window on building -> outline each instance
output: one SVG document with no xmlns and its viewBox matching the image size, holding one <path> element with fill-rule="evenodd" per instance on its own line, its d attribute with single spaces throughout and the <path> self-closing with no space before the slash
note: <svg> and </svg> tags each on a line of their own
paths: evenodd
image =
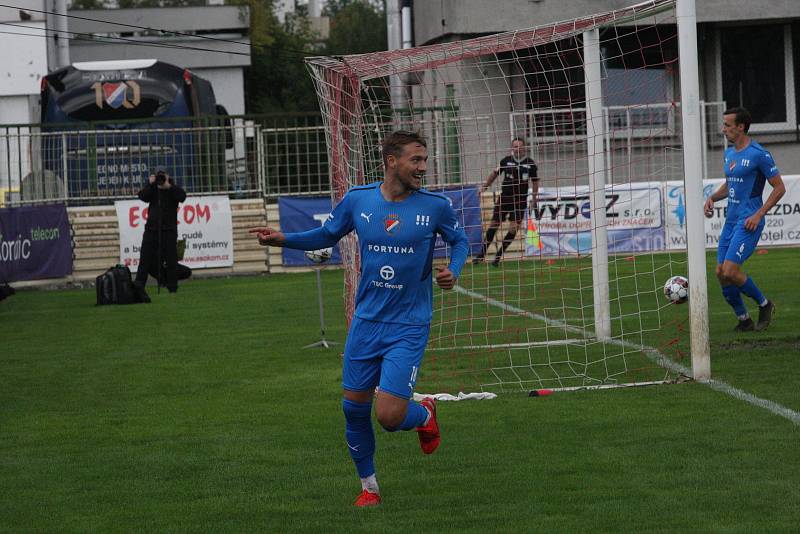
<svg viewBox="0 0 800 534">
<path fill-rule="evenodd" d="M 792 129 L 796 124 L 791 26 L 785 25 L 727 26 L 720 28 L 718 34 L 718 78 L 721 82 L 719 97 L 725 101 L 728 107 L 745 106 L 753 115 L 753 131 Z"/>
<path fill-rule="evenodd" d="M 670 120 L 676 76 L 677 52 L 677 30 L 673 24 L 643 28 L 619 26 L 602 31 L 600 37 L 603 105 L 608 113 L 609 127 L 613 130 L 630 130 L 648 135 L 657 130 L 673 130 Z M 540 46 L 520 53 L 512 58 L 517 61 L 524 76 L 524 87 L 529 120 L 534 122 L 537 136 L 580 136 L 586 134 L 583 44 L 581 38 L 571 38 Z"/>
<path fill-rule="evenodd" d="M 603 99 L 608 112 L 610 130 L 640 131 L 642 135 L 650 135 L 656 131 L 674 131 L 672 104 L 675 84 L 677 59 L 677 27 L 673 25 L 663 25 L 649 28 L 619 27 L 611 28 L 602 34 L 601 54 L 603 59 Z"/>
</svg>

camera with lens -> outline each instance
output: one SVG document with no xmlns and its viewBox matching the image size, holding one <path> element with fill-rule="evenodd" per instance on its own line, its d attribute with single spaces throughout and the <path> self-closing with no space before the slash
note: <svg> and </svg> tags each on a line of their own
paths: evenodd
<svg viewBox="0 0 800 534">
<path fill-rule="evenodd" d="M 167 176 L 165 172 L 166 171 L 161 170 L 157 172 L 155 176 L 156 180 L 156 185 L 160 186 L 165 184 L 167 181 Z"/>
</svg>

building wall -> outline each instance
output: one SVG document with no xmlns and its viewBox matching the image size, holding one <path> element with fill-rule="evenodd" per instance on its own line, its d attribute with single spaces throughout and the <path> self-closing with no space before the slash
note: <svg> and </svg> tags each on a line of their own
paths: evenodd
<svg viewBox="0 0 800 534">
<path fill-rule="evenodd" d="M 414 2 L 414 23 L 415 43 L 419 45 L 468 39 L 475 36 L 543 25 L 634 5 L 635 0 L 506 0 L 501 4 L 474 0 L 443 0 L 439 2 Z M 708 102 L 719 101 L 721 81 L 719 70 L 719 42 L 717 35 L 721 28 L 733 25 L 792 24 L 794 59 L 793 71 L 796 79 L 800 60 L 800 1 L 764 0 L 757 2 L 746 0 L 699 0 L 697 4 L 699 62 L 701 99 Z M 485 83 L 492 86 L 491 91 L 511 92 L 511 96 L 491 98 L 491 105 L 483 105 L 476 97 L 476 81 L 455 84 L 459 108 L 468 108 L 472 100 L 482 111 L 491 107 L 492 113 L 505 114 L 512 110 L 524 109 L 524 100 L 513 77 L 504 79 L 489 79 Z M 800 173 L 800 135 L 794 127 L 761 132 L 760 125 L 754 127 L 753 137 L 770 149 L 784 174 Z M 719 176 L 716 163 L 721 157 L 721 148 L 710 148 L 707 157 L 709 177 Z M 787 94 L 787 114 L 800 116 L 796 102 L 800 102 L 800 84 L 795 80 L 795 95 Z M 506 122 L 495 115 L 492 125 L 498 137 L 511 138 Z M 678 73 L 674 72 L 674 94 L 666 100 L 679 100 Z M 501 154 L 508 152 L 504 142 L 498 139 L 490 144 Z M 706 126 L 711 136 L 721 127 L 716 117 Z M 574 160 L 571 154 L 559 154 L 554 157 L 556 162 Z M 554 167 L 549 174 L 560 175 L 560 170 Z M 499 87 L 507 82 L 508 88 Z M 575 169 L 581 174 L 584 169 Z"/>
<path fill-rule="evenodd" d="M 37 107 L 33 106 L 34 100 L 38 100 L 38 88 L 36 95 L 12 95 L 0 96 L 0 125 L 19 124 L 28 124 L 32 122 L 38 122 L 39 117 L 34 115 Z"/>
<path fill-rule="evenodd" d="M 70 15 L 79 15 L 81 19 L 71 17 L 69 31 L 85 33 L 109 33 L 134 32 L 138 30 L 122 24 L 146 28 L 151 27 L 182 31 L 190 30 L 226 33 L 232 32 L 245 33 L 249 26 L 249 8 L 234 6 L 213 6 L 211 7 L 178 7 L 123 9 L 111 9 L 71 11 Z"/>
<path fill-rule="evenodd" d="M 13 23 L 25 26 L 24 28 L 5 26 L 9 34 L 0 34 L 0 49 L 2 56 L 0 63 L 0 97 L 39 94 L 41 77 L 47 70 L 46 42 L 44 38 L 44 22 L 29 22 L 23 23 L 18 20 Z M 32 35 L 12 35 L 17 33 L 34 34 Z M 1 115 L 0 122 L 7 122 Z"/>
<path fill-rule="evenodd" d="M 245 113 L 244 84 L 244 73 L 242 68 L 217 68 L 211 69 L 205 68 L 193 69 L 196 74 L 212 83 L 217 102 L 225 107 L 230 115 L 241 115 Z"/>
<path fill-rule="evenodd" d="M 0 63 L 0 124 L 19 123 L 28 123 L 32 120 L 29 96 L 38 96 L 40 89 L 40 79 L 47 69 L 47 59 L 44 15 L 33 11 L 25 12 L 24 17 L 21 9 L 0 8 L 0 23 L 8 23 L 14 26 L 3 26 L 4 33 L 0 33 L 0 49 L 2 56 Z M 25 5 L 32 9 L 43 10 L 44 0 L 29 0 Z"/>
<path fill-rule="evenodd" d="M 0 124 L 25 124 L 38 121 L 38 116 L 36 104 L 40 90 L 40 79 L 47 69 L 47 59 L 44 15 L 33 11 L 26 11 L 24 17 L 19 9 L 0 8 L 0 22 L 12 24 L 3 26 L 3 31 L 9 33 L 0 33 L 0 49 L 2 56 L 0 63 Z M 0 168 L 0 189 L 15 190 L 19 187 L 17 176 L 29 173 L 29 164 L 27 156 L 29 152 L 29 143 L 27 137 L 16 136 L 9 138 L 4 137 L 5 129 L 0 128 Z M 30 0 L 24 4 L 31 9 L 44 10 L 44 0 Z"/>
<path fill-rule="evenodd" d="M 443 0 L 439 1 L 414 1 L 414 33 L 417 46 L 447 39 L 448 35 L 470 35 L 501 32 L 537 26 L 627 7 L 636 4 L 636 0 L 505 0 L 501 3 L 478 0 Z M 745 20 L 761 21 L 800 17 L 800 2 L 789 0 L 698 0 L 696 9 L 698 22 L 737 22 Z"/>
<path fill-rule="evenodd" d="M 193 38 L 177 38 L 173 39 L 151 39 L 140 45 L 122 42 L 101 43 L 97 42 L 83 42 L 73 41 L 70 48 L 71 62 L 113 60 L 146 59 L 156 59 L 182 67 L 191 69 L 206 68 L 241 68 L 249 66 L 249 56 L 234 55 L 229 52 L 230 45 Z M 167 48 L 160 46 L 166 44 L 172 45 L 179 48 Z M 205 51 L 199 51 L 187 49 L 189 47 L 201 48 Z M 152 43 L 157 46 L 144 46 L 147 42 Z"/>
</svg>

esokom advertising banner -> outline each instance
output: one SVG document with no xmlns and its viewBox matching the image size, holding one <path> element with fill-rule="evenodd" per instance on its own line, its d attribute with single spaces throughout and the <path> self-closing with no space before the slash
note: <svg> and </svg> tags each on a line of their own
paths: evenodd
<svg viewBox="0 0 800 534">
<path fill-rule="evenodd" d="M 186 239 L 184 258 L 179 262 L 193 269 L 232 266 L 234 261 L 233 252 L 233 238 L 230 199 L 226 196 L 190 196 L 179 207 L 177 215 L 178 223 L 178 239 Z M 141 241 L 147 219 L 148 204 L 138 200 L 115 202 L 120 234 L 120 262 L 128 266 L 135 273 L 139 262 Z"/>
<path fill-rule="evenodd" d="M 785 195 L 766 215 L 759 246 L 780 245 L 800 245 L 800 176 L 783 176 L 786 189 Z M 684 184 L 678 181 L 664 183 L 666 222 L 666 244 L 668 249 L 686 249 L 686 218 Z M 717 249 L 719 236 L 725 221 L 727 199 L 716 202 L 712 218 L 704 218 L 705 228 L 705 242 L 707 248 Z M 712 179 L 703 181 L 704 199 L 721 186 L 725 179 Z M 762 197 L 766 201 L 772 189 L 770 185 L 766 183 Z"/>
<path fill-rule="evenodd" d="M 633 252 L 664 249 L 663 186 L 662 182 L 642 182 L 622 185 L 610 185 L 606 187 L 605 197 L 609 252 Z M 588 185 L 569 188 L 540 188 L 537 208 L 527 213 L 526 221 L 531 216 L 542 244 L 541 248 L 527 241 L 525 255 L 538 255 L 585 254 L 591 251 L 592 242 L 591 229 L 591 191 Z"/>
</svg>

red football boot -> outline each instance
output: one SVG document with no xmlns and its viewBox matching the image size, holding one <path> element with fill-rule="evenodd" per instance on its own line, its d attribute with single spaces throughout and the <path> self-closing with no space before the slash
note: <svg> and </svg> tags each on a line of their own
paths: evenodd
<svg viewBox="0 0 800 534">
<path fill-rule="evenodd" d="M 372 493 L 365 489 L 364 488 L 355 501 L 354 504 L 357 507 L 366 507 L 379 505 L 381 501 L 380 495 L 376 493 Z"/>
<path fill-rule="evenodd" d="M 420 446 L 424 454 L 432 454 L 437 448 L 441 442 L 439 427 L 436 417 L 436 412 L 435 399 L 431 397 L 427 397 L 419 403 L 428 410 L 431 415 L 427 424 L 416 428 L 420 442 Z"/>
</svg>

